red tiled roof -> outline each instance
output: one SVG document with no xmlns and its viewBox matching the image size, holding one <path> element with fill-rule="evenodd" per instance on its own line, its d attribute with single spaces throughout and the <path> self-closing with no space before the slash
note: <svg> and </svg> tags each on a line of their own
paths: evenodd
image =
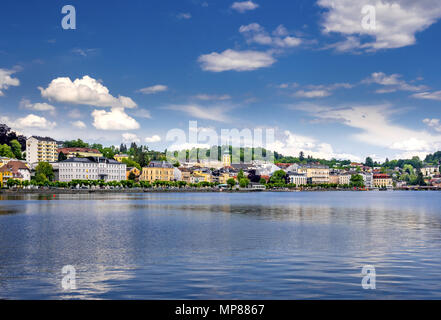
<svg viewBox="0 0 441 320">
<path fill-rule="evenodd" d="M 374 179 L 387 179 L 391 177 L 387 174 L 374 174 Z"/>
<path fill-rule="evenodd" d="M 2 167 L 0 169 L 1 172 L 10 171 L 14 173 L 16 173 L 21 169 L 29 170 L 29 169 L 23 162 L 19 161 L 10 161 Z"/>
</svg>

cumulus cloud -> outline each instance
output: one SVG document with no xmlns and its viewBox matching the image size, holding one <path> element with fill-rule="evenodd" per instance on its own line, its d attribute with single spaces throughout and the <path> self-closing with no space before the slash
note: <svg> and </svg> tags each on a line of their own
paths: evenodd
<svg viewBox="0 0 441 320">
<path fill-rule="evenodd" d="M 284 137 L 275 141 L 274 143 L 267 146 L 267 149 L 273 150 L 277 152 L 285 155 L 296 156 L 302 151 L 307 155 L 312 156 L 316 158 L 331 159 L 333 158 L 338 159 L 348 159 L 354 161 L 359 161 L 361 160 L 358 156 L 346 153 L 339 153 L 334 150 L 332 146 L 328 143 L 320 142 L 314 138 L 301 135 L 295 134 L 288 130 L 284 131 Z"/>
<path fill-rule="evenodd" d="M 138 106 L 131 98 L 123 96 L 114 97 L 109 92 L 108 88 L 103 85 L 98 81 L 86 75 L 81 79 L 76 79 L 73 81 L 67 77 L 60 77 L 53 80 L 46 89 L 39 87 L 42 96 L 52 101 L 67 103 L 100 107 L 125 108 L 134 108 Z"/>
<path fill-rule="evenodd" d="M 422 0 L 418 1 L 404 0 L 368 0 L 360 2 L 349 0 L 318 0 L 318 5 L 327 10 L 324 14 L 323 21 L 324 33 L 338 33 L 343 35 L 347 39 L 340 43 L 338 47 L 339 51 L 357 50 L 376 51 L 374 50 L 397 48 L 408 46 L 416 43 L 415 35 L 420 32 L 426 29 L 437 21 L 441 16 L 441 8 L 438 0 Z M 375 29 L 368 29 L 363 27 L 362 22 L 367 13 L 362 13 L 362 8 L 367 5 L 371 5 L 375 8 L 376 16 L 376 22 Z M 364 40 L 367 36 L 368 40 Z"/>
<path fill-rule="evenodd" d="M 77 120 L 79 121 L 75 121 L 71 122 L 72 126 L 73 126 L 78 129 L 85 129 L 87 127 L 85 123 L 83 121 Z"/>
<path fill-rule="evenodd" d="M 125 113 L 124 109 L 120 108 L 113 108 L 108 112 L 104 110 L 95 110 L 91 113 L 94 120 L 93 124 L 96 129 L 101 130 L 134 130 L 139 129 L 140 126 L 138 122 Z"/>
<path fill-rule="evenodd" d="M 258 8 L 259 6 L 258 4 L 253 2 L 254 1 L 243 1 L 241 2 L 234 2 L 231 7 L 233 9 L 241 13 L 245 13 L 245 12 L 254 10 Z"/>
<path fill-rule="evenodd" d="M 132 142 L 136 143 L 140 143 L 141 140 L 140 139 L 136 134 L 130 133 L 126 133 L 122 134 L 123 143 L 132 143 Z"/>
<path fill-rule="evenodd" d="M 161 141 L 161 137 L 158 135 L 154 135 L 150 137 L 146 137 L 145 140 L 145 142 L 150 143 L 156 143 Z"/>
<path fill-rule="evenodd" d="M 302 41 L 300 38 L 289 36 L 286 28 L 282 25 L 278 26 L 271 36 L 263 27 L 256 23 L 252 23 L 248 25 L 244 25 L 239 28 L 239 32 L 246 38 L 248 43 L 254 43 L 282 48 L 296 47 L 302 43 Z"/>
<path fill-rule="evenodd" d="M 156 85 L 148 87 L 138 90 L 138 92 L 149 95 L 151 94 L 155 94 L 161 92 L 167 91 L 168 90 L 168 86 L 164 85 Z"/>
<path fill-rule="evenodd" d="M 360 131 L 352 135 L 354 139 L 364 143 L 404 152 L 413 152 L 428 153 L 436 151 L 441 148 L 441 135 L 435 135 L 423 130 L 422 131 L 410 129 L 395 124 L 390 120 L 390 116 L 396 112 L 388 103 L 381 105 L 367 105 L 335 108 L 323 106 L 305 105 L 294 106 L 293 108 L 297 110 L 301 110 L 311 114 L 315 119 L 330 120 L 340 122 L 349 127 L 357 129 Z"/>
<path fill-rule="evenodd" d="M 12 120 L 8 117 L 0 117 L 0 122 L 5 123 L 15 129 L 52 129 L 56 126 L 56 122 L 52 122 L 43 117 L 38 116 L 33 114 L 30 114 L 25 117 L 19 118 Z"/>
<path fill-rule="evenodd" d="M 214 52 L 206 55 L 201 55 L 198 59 L 203 70 L 212 72 L 235 71 L 250 71 L 255 70 L 273 65 L 276 61 L 273 57 L 271 53 L 267 52 L 251 51 L 253 50 L 245 51 L 239 51 L 228 49 L 221 53 Z"/>
<path fill-rule="evenodd" d="M 36 111 L 47 112 L 54 114 L 56 109 L 54 106 L 46 103 L 31 103 L 31 101 L 27 99 L 22 99 L 20 103 L 20 107 Z"/>
<path fill-rule="evenodd" d="M 4 96 L 4 92 L 3 91 L 8 89 L 11 86 L 18 86 L 21 84 L 20 83 L 19 79 L 11 77 L 17 71 L 12 70 L 8 70 L 0 68 L 0 96 Z"/>
</svg>

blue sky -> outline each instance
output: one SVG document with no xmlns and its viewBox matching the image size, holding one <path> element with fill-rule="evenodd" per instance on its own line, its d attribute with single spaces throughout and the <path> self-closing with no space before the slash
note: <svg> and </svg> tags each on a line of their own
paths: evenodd
<svg viewBox="0 0 441 320">
<path fill-rule="evenodd" d="M 126 1 L 69 1 L 41 1 L 37 2 L 4 0 L 0 5 L 0 121 L 25 134 L 46 135 L 59 139 L 81 138 L 90 142 L 119 145 L 121 141 L 147 144 L 151 149 L 162 150 L 172 144 L 166 140 L 167 131 L 176 128 L 188 130 L 188 121 L 195 120 L 200 128 L 222 129 L 237 128 L 275 128 L 276 140 L 270 147 L 286 155 L 296 155 L 301 151 L 314 156 L 362 160 L 369 155 L 376 159 L 421 156 L 441 149 L 441 62 L 440 58 L 441 9 L 437 0 L 411 1 L 406 0 L 360 1 L 339 0 L 295 1 L 284 0 L 222 1 L 198 0 Z M 69 4 L 76 8 L 76 30 L 63 30 L 61 7 Z M 375 8 L 375 30 L 364 29 L 362 9 L 366 4 Z"/>
</svg>

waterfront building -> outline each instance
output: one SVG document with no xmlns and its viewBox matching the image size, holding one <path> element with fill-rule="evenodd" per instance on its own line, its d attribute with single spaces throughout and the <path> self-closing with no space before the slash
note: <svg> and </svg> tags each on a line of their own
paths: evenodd
<svg viewBox="0 0 441 320">
<path fill-rule="evenodd" d="M 175 179 L 174 166 L 168 162 L 162 161 L 151 161 L 150 164 L 142 169 L 142 173 L 139 180 L 148 182 L 161 181 L 174 181 Z"/>
<path fill-rule="evenodd" d="M 348 173 L 343 173 L 338 176 L 338 184 L 341 185 L 349 185 L 351 180 L 352 174 Z"/>
<path fill-rule="evenodd" d="M 190 183 L 191 174 L 191 170 L 189 168 L 181 167 L 176 169 L 179 171 L 175 174 L 177 182 L 178 181 L 183 181 L 187 183 Z"/>
<path fill-rule="evenodd" d="M 372 188 L 373 186 L 373 174 L 370 172 L 362 172 L 357 174 L 360 174 L 363 178 L 365 187 L 368 188 Z"/>
<path fill-rule="evenodd" d="M 339 174 L 333 173 L 332 172 L 329 176 L 329 184 L 339 184 Z"/>
<path fill-rule="evenodd" d="M 387 174 L 374 174 L 373 177 L 373 183 L 374 187 L 381 188 L 389 188 L 393 186 L 393 182 L 391 177 Z"/>
<path fill-rule="evenodd" d="M 100 150 L 88 148 L 59 148 L 57 151 L 59 155 L 62 152 L 67 158 L 82 157 L 101 157 L 104 155 L 98 151 Z"/>
<path fill-rule="evenodd" d="M 437 166 L 426 166 L 422 168 L 421 167 L 421 171 L 424 177 L 432 177 L 438 174 L 439 174 L 439 167 Z"/>
<path fill-rule="evenodd" d="M 43 137 L 33 136 L 28 138 L 26 142 L 26 161 L 30 164 L 38 162 L 53 162 L 58 160 L 57 146 L 57 142 L 53 139 L 48 137 Z"/>
<path fill-rule="evenodd" d="M 307 165 L 303 165 L 298 168 L 298 173 L 305 174 L 307 175 L 308 181 L 312 184 L 328 184 L 329 182 L 329 172 L 330 170 L 328 166 L 322 165 L 316 165 L 311 164 Z"/>
<path fill-rule="evenodd" d="M 196 180 L 199 182 L 203 181 L 206 182 L 213 182 L 213 178 L 212 173 L 208 168 L 199 168 L 194 171 L 191 177 L 195 178 L 192 180 Z M 196 182 L 191 182 L 194 183 L 198 183 Z"/>
<path fill-rule="evenodd" d="M 0 171 L 5 172 L 12 173 L 13 178 L 18 180 L 21 181 L 30 181 L 31 179 L 31 172 L 29 168 L 24 162 L 15 160 L 11 160 L 0 168 Z"/>
<path fill-rule="evenodd" d="M 9 179 L 13 179 L 14 177 L 13 173 L 12 172 L 7 170 L 6 168 L 2 167 L 0 169 L 0 188 L 2 188 L 7 185 L 6 184 Z"/>
<path fill-rule="evenodd" d="M 107 182 L 110 181 L 120 181 L 126 179 L 126 165 L 115 160 L 102 157 L 90 157 L 86 158 L 74 158 L 68 159 L 59 163 L 59 181 L 64 182 L 69 182 L 73 180 L 103 180 Z"/>
<path fill-rule="evenodd" d="M 290 184 L 294 184 L 297 186 L 307 185 L 307 176 L 308 175 L 295 172 L 288 172 L 287 174 L 288 180 Z"/>
</svg>

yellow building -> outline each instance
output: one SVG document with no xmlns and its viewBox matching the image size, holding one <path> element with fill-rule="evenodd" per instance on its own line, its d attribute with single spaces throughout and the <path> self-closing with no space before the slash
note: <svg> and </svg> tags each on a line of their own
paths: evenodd
<svg viewBox="0 0 441 320">
<path fill-rule="evenodd" d="M 114 159 L 119 162 L 122 162 L 124 158 L 125 159 L 129 159 L 129 155 L 125 154 L 118 154 L 114 156 Z"/>
<path fill-rule="evenodd" d="M 211 179 L 211 175 L 210 175 L 203 173 L 199 173 L 195 172 L 191 175 L 190 180 L 191 183 L 208 182 L 212 182 Z"/>
<path fill-rule="evenodd" d="M 306 174 L 307 179 L 308 183 L 315 184 L 328 184 L 329 182 L 329 167 L 322 165 L 305 165 L 307 166 L 302 166 L 298 168 L 297 172 L 302 174 Z"/>
<path fill-rule="evenodd" d="M 40 162 L 54 162 L 58 160 L 57 143 L 54 139 L 47 137 L 43 137 L 33 136 L 28 138 L 26 142 L 26 161 L 30 164 Z"/>
<path fill-rule="evenodd" d="M 221 173 L 219 176 L 219 183 L 222 184 L 227 184 L 227 181 L 231 178 L 233 178 L 227 173 Z"/>
<path fill-rule="evenodd" d="M 225 153 L 223 156 L 222 161 L 224 167 L 228 167 L 231 166 L 231 155 L 229 153 Z"/>
<path fill-rule="evenodd" d="M 374 187 L 381 188 L 389 188 L 393 186 L 393 182 L 392 178 L 389 175 L 385 174 L 374 174 L 373 179 L 373 183 Z"/>
<path fill-rule="evenodd" d="M 2 188 L 7 185 L 6 184 L 9 179 L 13 179 L 13 173 L 9 171 L 3 170 L 5 171 L 0 171 L 0 188 Z"/>
<path fill-rule="evenodd" d="M 152 161 L 149 166 L 142 169 L 142 173 L 139 180 L 148 182 L 161 181 L 174 181 L 175 177 L 174 176 L 174 166 L 166 162 L 162 162 Z"/>
<path fill-rule="evenodd" d="M 197 178 L 192 180 L 196 180 L 199 182 L 203 181 L 206 182 L 213 182 L 212 180 L 212 176 L 211 172 L 201 169 L 199 170 L 195 170 L 192 175 L 192 177 Z"/>
</svg>

